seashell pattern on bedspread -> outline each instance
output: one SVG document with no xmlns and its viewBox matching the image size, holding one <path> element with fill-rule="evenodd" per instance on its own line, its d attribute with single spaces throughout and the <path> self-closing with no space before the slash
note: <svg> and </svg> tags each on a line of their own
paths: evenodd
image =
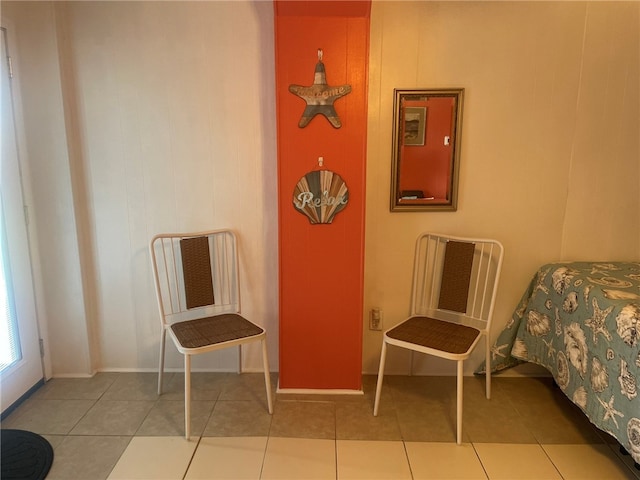
<svg viewBox="0 0 640 480">
<path fill-rule="evenodd" d="M 612 435 L 640 464 L 640 397 L 638 393 L 638 380 L 640 376 L 640 262 L 572 262 L 543 265 L 536 273 L 509 320 L 491 350 L 491 372 L 499 371 L 524 362 L 531 362 L 545 367 L 568 398 L 580 408 L 594 425 Z M 484 373 L 486 367 L 483 363 L 475 373 Z"/>
</svg>

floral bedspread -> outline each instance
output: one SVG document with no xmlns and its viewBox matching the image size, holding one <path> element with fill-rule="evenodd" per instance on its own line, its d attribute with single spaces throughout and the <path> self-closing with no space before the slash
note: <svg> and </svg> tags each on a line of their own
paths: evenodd
<svg viewBox="0 0 640 480">
<path fill-rule="evenodd" d="M 525 361 L 535 363 L 548 369 L 563 392 L 582 409 L 593 424 L 612 435 L 632 455 L 636 462 L 640 462 L 640 400 L 637 382 L 640 372 L 640 263 L 605 263 L 575 262 L 547 264 L 541 267 L 532 280 L 507 326 L 498 337 L 491 351 L 491 371 L 499 371 Z"/>
</svg>

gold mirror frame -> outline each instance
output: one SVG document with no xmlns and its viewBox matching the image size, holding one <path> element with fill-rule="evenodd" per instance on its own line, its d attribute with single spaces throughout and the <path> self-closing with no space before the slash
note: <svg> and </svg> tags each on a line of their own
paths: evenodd
<svg viewBox="0 0 640 480">
<path fill-rule="evenodd" d="M 411 211 L 456 211 L 457 201 L 464 88 L 452 89 L 394 89 L 394 109 L 390 208 L 392 212 Z"/>
</svg>

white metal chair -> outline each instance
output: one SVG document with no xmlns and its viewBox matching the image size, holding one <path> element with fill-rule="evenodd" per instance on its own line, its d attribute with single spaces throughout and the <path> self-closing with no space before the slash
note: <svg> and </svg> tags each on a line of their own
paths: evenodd
<svg viewBox="0 0 640 480">
<path fill-rule="evenodd" d="M 238 373 L 242 372 L 242 344 L 258 341 L 262 342 L 263 364 L 269 414 L 273 412 L 271 389 L 265 330 L 240 315 L 240 298 L 237 243 L 235 234 L 228 229 L 192 233 L 170 233 L 156 235 L 151 241 L 150 250 L 159 310 L 162 324 L 160 347 L 158 394 L 162 393 L 166 336 L 167 330 L 179 352 L 184 355 L 185 424 L 185 438 L 190 438 L 190 356 L 235 346 L 239 348 Z"/>
<path fill-rule="evenodd" d="M 374 417 L 378 414 L 388 344 L 412 350 L 411 371 L 413 366 L 413 351 L 457 361 L 457 409 L 456 440 L 459 445 L 462 441 L 463 373 L 463 363 L 471 354 L 481 337 L 485 336 L 486 364 L 490 364 L 489 334 L 502 264 L 504 248 L 498 241 L 486 239 L 475 239 L 426 233 L 419 236 L 416 243 L 410 311 L 409 317 L 394 327 L 384 332 L 374 406 Z M 491 387 L 491 375 L 487 370 L 486 379 L 486 398 L 490 399 Z"/>
</svg>

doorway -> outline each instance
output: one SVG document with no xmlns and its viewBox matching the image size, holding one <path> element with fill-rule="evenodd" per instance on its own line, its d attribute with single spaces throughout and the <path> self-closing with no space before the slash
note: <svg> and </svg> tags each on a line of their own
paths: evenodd
<svg viewBox="0 0 640 480">
<path fill-rule="evenodd" d="M 34 388 L 43 382 L 44 377 L 34 291 L 30 254 L 26 208 L 23 193 L 23 179 L 16 131 L 14 98 L 12 88 L 13 75 L 9 50 L 7 29 L 2 26 L 0 38 L 2 54 L 0 83 L 1 91 L 1 131 L 0 138 L 1 150 L 0 181 L 0 352 L 0 410 L 3 414 Z"/>
</svg>

